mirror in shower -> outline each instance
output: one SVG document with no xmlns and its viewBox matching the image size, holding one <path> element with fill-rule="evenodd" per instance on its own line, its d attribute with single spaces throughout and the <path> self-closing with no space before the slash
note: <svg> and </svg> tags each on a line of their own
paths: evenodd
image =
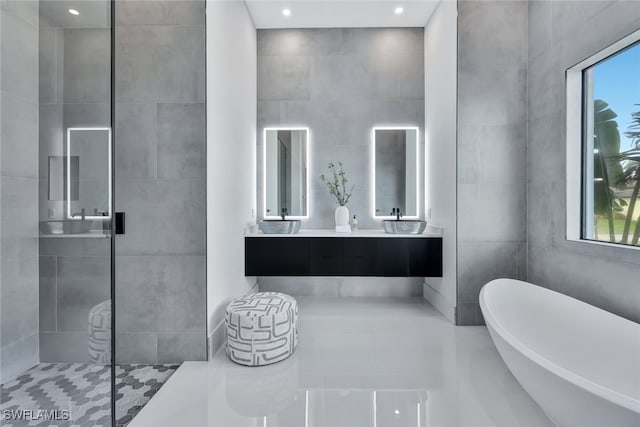
<svg viewBox="0 0 640 427">
<path fill-rule="evenodd" d="M 309 161 L 308 157 L 309 149 L 308 145 L 309 133 L 308 128 L 264 128 L 264 218 L 269 219 L 280 218 L 282 213 L 286 212 L 286 217 L 297 218 L 308 218 L 308 169 Z"/>
<path fill-rule="evenodd" d="M 107 219 L 111 217 L 111 128 L 67 128 L 66 185 L 67 217 L 71 219 L 87 218 L 92 219 Z"/>
<path fill-rule="evenodd" d="M 418 154 L 419 132 L 418 127 L 394 128 L 381 128 L 373 128 L 373 160 L 374 218 L 396 218 L 395 213 L 398 208 L 404 218 L 418 218 L 419 160 Z"/>
</svg>

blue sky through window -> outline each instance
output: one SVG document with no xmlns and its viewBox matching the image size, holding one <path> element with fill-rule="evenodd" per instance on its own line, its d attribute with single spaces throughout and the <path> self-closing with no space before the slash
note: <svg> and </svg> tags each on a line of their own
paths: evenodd
<svg viewBox="0 0 640 427">
<path fill-rule="evenodd" d="M 627 150 L 632 147 L 632 141 L 624 135 L 632 122 L 631 114 L 640 110 L 640 95 L 640 43 L 635 45 L 594 66 L 594 99 L 600 99 L 608 103 L 610 108 L 618 115 L 617 120 L 621 136 L 621 151 Z"/>
</svg>

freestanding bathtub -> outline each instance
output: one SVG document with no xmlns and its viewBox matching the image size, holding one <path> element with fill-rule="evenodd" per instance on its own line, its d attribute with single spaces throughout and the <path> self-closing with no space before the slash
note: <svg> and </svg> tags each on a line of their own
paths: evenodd
<svg viewBox="0 0 640 427">
<path fill-rule="evenodd" d="M 485 284 L 480 293 L 480 306 L 491 336 L 502 358 L 518 381 L 556 425 L 582 427 L 640 427 L 640 325 L 565 295 L 525 282 L 508 279 L 498 279 Z"/>
</svg>

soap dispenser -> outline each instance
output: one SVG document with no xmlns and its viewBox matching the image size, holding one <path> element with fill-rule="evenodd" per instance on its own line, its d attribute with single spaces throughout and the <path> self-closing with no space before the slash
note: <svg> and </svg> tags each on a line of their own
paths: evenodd
<svg viewBox="0 0 640 427">
<path fill-rule="evenodd" d="M 351 221 L 351 230 L 354 231 L 358 229 L 358 221 L 355 214 L 353 217 Z"/>
</svg>

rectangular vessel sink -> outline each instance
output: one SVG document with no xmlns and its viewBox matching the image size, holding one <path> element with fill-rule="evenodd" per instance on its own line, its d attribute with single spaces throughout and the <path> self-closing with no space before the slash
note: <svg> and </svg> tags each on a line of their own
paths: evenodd
<svg viewBox="0 0 640 427">
<path fill-rule="evenodd" d="M 92 228 L 94 221 L 88 220 L 55 220 L 51 221 L 40 221 L 40 232 L 43 234 L 53 235 L 74 234 L 79 234 L 88 233 Z"/>
<path fill-rule="evenodd" d="M 383 228 L 386 233 L 393 234 L 422 234 L 426 228 L 427 222 L 420 220 L 383 220 Z"/>
<path fill-rule="evenodd" d="M 259 222 L 259 227 L 263 232 L 265 234 L 295 234 L 299 231 L 301 224 L 301 220 L 264 220 Z"/>
</svg>

